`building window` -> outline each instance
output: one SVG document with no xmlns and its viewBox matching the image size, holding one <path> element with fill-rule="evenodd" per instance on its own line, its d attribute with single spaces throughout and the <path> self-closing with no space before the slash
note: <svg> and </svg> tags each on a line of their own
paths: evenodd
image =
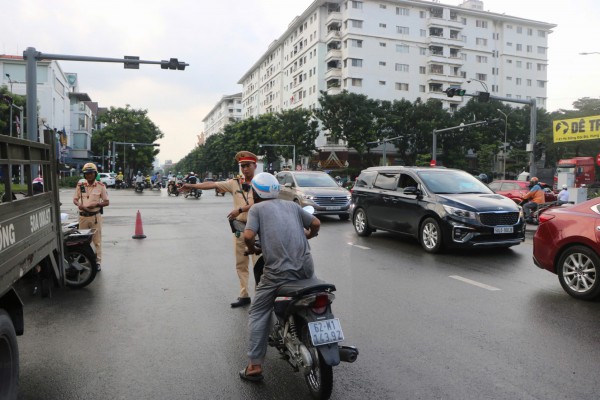
<svg viewBox="0 0 600 400">
<path fill-rule="evenodd" d="M 506 27 L 508 29 L 513 29 L 513 26 L 511 24 L 507 24 Z"/>
<path fill-rule="evenodd" d="M 384 4 L 379 4 L 379 6 L 381 9 L 385 9 L 388 7 Z"/>
<path fill-rule="evenodd" d="M 354 86 L 361 87 L 362 85 L 362 79 L 360 78 L 351 78 L 351 85 Z"/>
<path fill-rule="evenodd" d="M 443 74 L 444 72 L 444 70 L 443 65 L 433 64 L 431 64 L 429 70 L 430 74 Z"/>
<path fill-rule="evenodd" d="M 526 47 L 526 51 L 529 53 L 530 53 L 534 50 L 532 50 L 532 45 L 527 45 Z"/>
<path fill-rule="evenodd" d="M 420 92 L 424 93 L 426 88 L 425 85 L 419 85 L 419 92 Z"/>
<path fill-rule="evenodd" d="M 353 39 L 349 39 L 350 45 L 352 47 L 362 48 L 363 41 L 361 40 Z"/>
<path fill-rule="evenodd" d="M 508 47 L 512 47 L 512 42 L 507 42 L 506 45 Z"/>
<path fill-rule="evenodd" d="M 400 83 L 396 82 L 395 85 L 396 90 L 407 91 L 409 90 L 409 84 L 407 83 Z"/>
<path fill-rule="evenodd" d="M 512 64 L 513 60 L 512 59 L 508 59 L 506 60 L 508 64 Z"/>
<path fill-rule="evenodd" d="M 516 78 L 516 85 L 521 85 L 522 83 L 522 78 Z"/>
<path fill-rule="evenodd" d="M 350 26 L 353 28 L 362 28 L 363 26 L 363 21 L 361 20 L 357 20 L 351 19 L 347 21 L 346 22 L 346 29 L 348 26 L 348 22 L 350 22 Z"/>
<path fill-rule="evenodd" d="M 380 47 L 386 47 L 386 43 L 384 42 L 379 42 Z"/>
<path fill-rule="evenodd" d="M 443 55 L 443 47 L 441 46 L 431 46 L 429 47 L 430 55 L 444 56 Z"/>
<path fill-rule="evenodd" d="M 518 51 L 522 51 L 522 44 L 516 44 L 516 50 Z"/>
<path fill-rule="evenodd" d="M 492 92 L 496 93 L 497 91 L 498 93 L 498 86 L 496 85 L 492 85 Z"/>
<path fill-rule="evenodd" d="M 487 46 L 487 39 L 483 38 L 476 38 L 476 45 L 485 46 Z"/>
<path fill-rule="evenodd" d="M 439 37 L 443 37 L 443 28 L 431 27 L 433 28 L 429 28 L 429 32 L 430 36 Z"/>
<path fill-rule="evenodd" d="M 512 81 L 512 77 L 511 76 L 507 76 L 506 80 L 507 78 L 507 81 Z"/>
<path fill-rule="evenodd" d="M 463 17 L 461 17 L 461 22 L 463 25 L 467 25 L 467 18 Z"/>
<path fill-rule="evenodd" d="M 429 92 L 439 93 L 443 92 L 443 85 L 440 83 L 430 83 L 429 86 Z"/>
<path fill-rule="evenodd" d="M 426 67 L 424 66 L 420 66 L 419 69 L 419 73 L 422 74 L 426 74 Z"/>
<path fill-rule="evenodd" d="M 419 54 L 422 55 L 426 55 L 426 53 L 427 49 L 422 47 L 420 47 L 419 50 Z"/>
<path fill-rule="evenodd" d="M 522 68 L 522 61 L 518 60 L 516 62 L 516 67 L 518 68 Z"/>
<path fill-rule="evenodd" d="M 532 64 L 531 62 L 527 62 L 526 64 L 526 68 L 527 70 L 531 70 L 532 68 Z"/>
<path fill-rule="evenodd" d="M 396 63 L 395 66 L 395 71 L 402 72 L 409 72 L 409 66 L 408 64 L 404 64 Z"/>
<path fill-rule="evenodd" d="M 481 28 L 487 28 L 488 26 L 488 22 L 483 20 L 476 20 L 476 27 Z"/>
<path fill-rule="evenodd" d="M 477 63 L 487 63 L 488 61 L 488 60 L 487 56 L 483 56 L 477 55 L 476 58 Z"/>
<path fill-rule="evenodd" d="M 498 75 L 498 73 L 499 69 L 494 67 L 492 69 L 492 75 Z"/>
<path fill-rule="evenodd" d="M 485 81 L 487 80 L 487 76 L 486 74 L 478 73 L 476 75 L 476 79 L 481 81 Z"/>
<path fill-rule="evenodd" d="M 431 17 L 434 18 L 443 18 L 443 8 L 437 7 L 432 7 L 430 11 L 431 13 Z"/>
<path fill-rule="evenodd" d="M 532 28 L 528 28 L 527 31 L 528 36 L 532 36 L 533 34 L 533 30 Z"/>
<path fill-rule="evenodd" d="M 384 23 L 379 23 L 379 27 L 382 28 L 386 28 L 386 24 Z"/>
<path fill-rule="evenodd" d="M 450 48 L 450 58 L 460 58 L 460 49 L 452 48 Z"/>
<path fill-rule="evenodd" d="M 419 11 L 419 14 L 420 18 L 424 19 L 425 17 L 426 19 L 426 12 L 424 11 Z"/>
<path fill-rule="evenodd" d="M 530 87 L 532 86 L 532 79 L 527 79 L 527 86 Z"/>
<path fill-rule="evenodd" d="M 410 14 L 410 10 L 407 8 L 400 7 L 396 7 L 396 14 L 398 15 L 409 16 Z"/>
<path fill-rule="evenodd" d="M 538 30 L 538 37 L 540 37 L 545 38 L 546 36 L 546 31 L 540 30 Z"/>
<path fill-rule="evenodd" d="M 397 26 L 397 33 L 403 35 L 409 35 L 409 27 Z"/>
<path fill-rule="evenodd" d="M 386 81 L 381 81 L 380 79 L 379 84 L 379 85 L 383 85 L 382 86 L 386 85 Z"/>
<path fill-rule="evenodd" d="M 538 46 L 537 48 L 537 52 L 538 54 L 542 54 L 545 55 L 547 50 L 547 48 L 546 47 Z"/>
<path fill-rule="evenodd" d="M 362 59 L 358 58 L 350 58 L 350 65 L 354 67 L 362 68 Z"/>
<path fill-rule="evenodd" d="M 541 88 L 545 88 L 546 86 L 546 81 L 540 80 L 538 80 L 537 83 L 537 87 Z"/>
<path fill-rule="evenodd" d="M 361 1 L 350 1 L 352 9 L 362 9 L 363 7 L 363 2 Z"/>
<path fill-rule="evenodd" d="M 409 52 L 409 46 L 404 44 L 397 44 L 396 47 L 396 51 L 400 53 L 403 53 L 408 54 Z"/>
<path fill-rule="evenodd" d="M 386 62 L 384 61 L 379 61 L 379 66 L 386 66 Z"/>
</svg>

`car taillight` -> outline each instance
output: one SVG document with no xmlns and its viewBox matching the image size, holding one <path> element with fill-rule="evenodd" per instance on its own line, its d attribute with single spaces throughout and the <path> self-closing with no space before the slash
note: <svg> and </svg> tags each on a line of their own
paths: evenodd
<svg viewBox="0 0 600 400">
<path fill-rule="evenodd" d="M 317 295 L 311 309 L 315 314 L 321 314 L 325 312 L 329 303 L 329 297 L 326 293 L 322 293 Z"/>
<path fill-rule="evenodd" d="M 538 218 L 539 224 L 542 224 L 556 217 L 554 216 L 556 215 L 550 214 L 542 213 Z"/>
</svg>

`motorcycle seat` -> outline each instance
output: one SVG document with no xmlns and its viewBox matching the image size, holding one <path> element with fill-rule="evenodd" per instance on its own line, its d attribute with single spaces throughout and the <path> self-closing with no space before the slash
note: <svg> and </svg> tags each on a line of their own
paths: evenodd
<svg viewBox="0 0 600 400">
<path fill-rule="evenodd" d="M 300 280 L 287 283 L 279 287 L 275 296 L 294 297 L 300 296 L 304 294 L 321 291 L 325 291 L 332 292 L 336 290 L 335 285 L 326 282 L 315 278 L 308 279 Z"/>
</svg>

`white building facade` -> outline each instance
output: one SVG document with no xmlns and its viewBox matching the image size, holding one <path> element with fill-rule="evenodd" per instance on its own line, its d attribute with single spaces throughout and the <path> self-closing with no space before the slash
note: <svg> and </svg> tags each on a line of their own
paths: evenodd
<svg viewBox="0 0 600 400">
<path fill-rule="evenodd" d="M 333 95 L 344 90 L 382 100 L 426 100 L 432 98 L 442 100 L 446 109 L 454 109 L 467 100 L 457 96 L 449 98 L 444 91 L 451 86 L 460 86 L 469 93 L 488 91 L 493 95 L 524 100 L 536 98 L 538 107 L 545 107 L 547 94 L 548 40 L 553 24 L 483 11 L 483 1 L 468 0 L 457 6 L 422 0 L 355 0 L 317 0 L 301 15 L 293 20 L 280 38 L 274 41 L 263 55 L 241 78 L 243 118 L 289 109 L 317 107 L 321 90 Z M 327 145 L 324 135 L 317 140 L 317 147 Z"/>
<path fill-rule="evenodd" d="M 217 133 L 222 132 L 226 125 L 227 125 L 233 121 L 238 121 L 242 119 L 242 94 L 240 93 L 231 95 L 223 96 L 202 121 L 204 124 L 204 131 L 198 139 L 203 142 L 209 137 Z"/>
</svg>

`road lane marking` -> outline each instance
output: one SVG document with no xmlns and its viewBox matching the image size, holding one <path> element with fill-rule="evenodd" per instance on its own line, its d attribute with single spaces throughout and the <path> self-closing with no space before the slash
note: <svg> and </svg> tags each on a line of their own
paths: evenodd
<svg viewBox="0 0 600 400">
<path fill-rule="evenodd" d="M 348 242 L 348 245 L 359 248 L 365 250 L 370 250 L 371 248 L 359 245 L 357 245 L 351 242 Z"/>
<path fill-rule="evenodd" d="M 501 289 L 488 285 L 472 280 L 460 276 L 452 275 L 454 276 L 449 276 L 450 278 L 458 280 L 481 288 L 492 291 L 497 291 L 501 290 Z"/>
</svg>

